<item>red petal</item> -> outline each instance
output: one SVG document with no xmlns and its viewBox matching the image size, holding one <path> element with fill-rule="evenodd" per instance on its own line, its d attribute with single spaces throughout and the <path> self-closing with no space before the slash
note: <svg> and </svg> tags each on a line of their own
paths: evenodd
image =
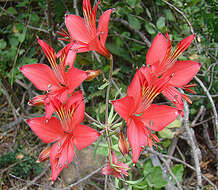
<svg viewBox="0 0 218 190">
<path fill-rule="evenodd" d="M 100 133 L 98 133 L 95 129 L 88 127 L 84 125 L 79 125 L 81 124 L 77 125 L 73 132 L 74 136 L 74 142 L 77 148 L 80 150 L 92 144 L 100 135 Z"/>
<path fill-rule="evenodd" d="M 101 173 L 105 175 L 111 175 L 113 172 L 113 170 L 110 166 L 108 162 L 107 166 L 102 169 Z"/>
<path fill-rule="evenodd" d="M 47 121 L 45 117 L 37 117 L 39 118 L 28 119 L 27 122 L 28 124 L 37 136 L 45 143 L 50 143 L 55 141 L 62 137 L 62 136 L 64 133 L 62 129 L 62 127 L 59 120 L 57 118 L 53 117 L 49 120 L 48 119 Z"/>
<path fill-rule="evenodd" d="M 52 115 L 55 110 L 51 103 L 50 102 L 49 98 L 47 97 L 44 102 L 45 106 L 45 117 L 46 119 L 50 119 Z"/>
<path fill-rule="evenodd" d="M 110 9 L 106 11 L 100 16 L 98 25 L 97 34 L 101 35 L 100 36 L 100 40 L 101 42 L 105 47 L 105 43 L 108 35 L 108 28 L 109 24 L 110 16 L 113 10 L 114 9 Z"/>
<path fill-rule="evenodd" d="M 106 57 L 109 57 L 110 56 L 110 52 L 106 49 L 105 45 L 100 42 L 98 37 L 96 34 L 95 38 L 94 38 L 89 42 L 88 47 L 88 51 L 96 51 Z M 81 52 L 81 50 L 78 51 Z"/>
<path fill-rule="evenodd" d="M 76 68 L 71 68 L 71 70 L 70 68 L 66 74 L 67 85 L 69 89 L 70 92 L 72 93 L 75 89 L 76 88 L 88 77 L 88 73 L 84 71 L 80 70 Z"/>
<path fill-rule="evenodd" d="M 74 93 L 67 101 L 65 105 L 65 108 L 67 112 L 69 112 L 69 110 L 73 104 L 73 113 L 71 122 L 72 126 L 75 126 L 79 124 L 83 121 L 84 117 L 85 109 L 85 103 L 84 103 L 82 91 L 77 91 L 79 92 Z"/>
<path fill-rule="evenodd" d="M 135 75 L 131 83 L 128 87 L 127 91 L 127 95 L 133 97 L 136 105 L 138 105 L 141 100 L 142 89 L 141 85 L 140 78 L 143 78 L 139 75 L 143 75 L 142 74 L 140 70 L 142 69 L 138 70 L 137 70 Z"/>
<path fill-rule="evenodd" d="M 148 65 L 152 65 L 156 63 L 157 65 L 157 63 L 161 63 L 165 56 L 167 51 L 168 45 L 167 39 L 160 33 L 158 33 L 155 38 L 154 38 L 150 48 L 149 49 L 146 56 L 146 64 Z"/>
<path fill-rule="evenodd" d="M 56 55 L 54 49 L 47 44 L 47 43 L 42 40 L 38 39 L 38 42 L 41 47 L 43 50 L 45 54 L 51 65 L 55 67 L 57 66 L 56 59 Z"/>
<path fill-rule="evenodd" d="M 179 87 L 180 87 L 190 82 L 195 75 L 196 75 L 199 70 L 201 66 L 201 64 L 197 62 L 193 61 L 178 61 L 169 69 L 168 69 L 164 75 L 169 75 L 174 74 L 172 78 L 169 82 L 172 86 Z"/>
<path fill-rule="evenodd" d="M 179 113 L 177 109 L 169 106 L 163 105 L 158 105 L 152 104 L 144 113 L 140 118 L 140 120 L 144 123 L 146 127 L 150 128 L 150 129 L 155 131 L 159 131 L 166 127 L 166 126 L 172 122 L 178 117 Z"/>
<path fill-rule="evenodd" d="M 177 44 L 176 48 L 173 53 L 172 57 L 175 59 L 180 55 L 188 48 L 195 37 L 195 35 L 190 35 L 192 36 L 189 36 L 184 39 Z"/>
<path fill-rule="evenodd" d="M 182 100 L 180 92 L 175 88 L 169 85 L 167 86 L 166 86 L 164 90 L 163 89 L 162 94 L 172 102 L 172 103 L 176 105 L 177 109 L 182 110 L 184 109 L 184 105 Z"/>
<path fill-rule="evenodd" d="M 50 67 L 44 64 L 28 64 L 30 65 L 25 65 L 19 68 L 20 70 L 23 74 L 25 76 L 40 90 L 47 91 L 49 86 L 51 86 L 50 90 L 51 89 L 54 89 L 58 87 L 58 81 L 56 77 Z"/>
<path fill-rule="evenodd" d="M 132 113 L 133 113 L 134 109 L 134 103 L 135 105 L 133 97 L 127 96 L 126 97 L 113 101 L 111 101 L 113 106 L 114 106 L 115 111 L 125 120 L 127 121 Z"/>
<path fill-rule="evenodd" d="M 72 137 L 70 137 L 66 135 L 66 136 L 59 141 L 53 145 L 50 154 L 50 160 L 52 172 L 52 181 L 55 181 L 58 176 L 63 169 L 63 168 L 68 166 L 69 163 L 73 160 L 74 156 L 74 145 L 72 141 Z"/>
<path fill-rule="evenodd" d="M 127 129 L 127 134 L 128 140 L 130 144 L 132 150 L 133 162 L 134 163 L 136 163 L 139 157 L 142 150 L 142 146 L 146 146 L 147 144 L 147 136 L 145 134 L 144 127 L 143 123 L 137 120 L 132 120 L 127 123 L 128 128 Z"/>
<path fill-rule="evenodd" d="M 77 52 L 72 49 L 71 48 L 68 52 L 65 62 L 65 65 L 69 65 L 69 68 L 72 68 L 73 67 L 76 56 L 77 53 L 75 53 Z"/>
<path fill-rule="evenodd" d="M 76 40 L 81 41 L 85 43 L 88 43 L 90 41 L 90 37 L 89 36 L 90 32 L 88 31 L 87 26 L 83 18 L 80 17 L 75 15 L 66 15 L 65 18 L 65 23 L 70 35 L 72 40 Z"/>
</svg>

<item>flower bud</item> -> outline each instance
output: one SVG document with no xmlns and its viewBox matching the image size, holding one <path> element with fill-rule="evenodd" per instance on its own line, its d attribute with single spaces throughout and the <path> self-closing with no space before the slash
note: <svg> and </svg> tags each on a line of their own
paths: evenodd
<svg viewBox="0 0 218 190">
<path fill-rule="evenodd" d="M 158 143 L 159 142 L 160 142 L 159 138 L 154 134 L 151 134 L 151 136 L 154 140 L 154 141 Z"/>
<path fill-rule="evenodd" d="M 21 153 L 20 153 L 16 156 L 17 157 L 15 158 L 20 160 L 24 158 L 24 155 Z"/>
<path fill-rule="evenodd" d="M 99 75 L 101 74 L 101 70 L 86 70 L 87 74 L 88 72 L 88 78 L 87 76 L 86 81 L 89 81 L 95 78 Z"/>
<path fill-rule="evenodd" d="M 36 96 L 29 100 L 28 105 L 33 106 L 37 106 L 45 104 L 44 103 L 44 101 L 46 97 L 46 95 L 39 95 L 37 96 Z"/>
<path fill-rule="evenodd" d="M 37 162 L 43 162 L 47 160 L 50 156 L 50 152 L 51 148 L 50 146 L 48 147 L 47 147 L 44 149 L 43 150 L 40 154 L 38 158 Z"/>
<path fill-rule="evenodd" d="M 127 141 L 123 132 L 121 132 L 119 136 L 119 138 L 118 147 L 123 156 L 128 155 L 129 155 L 129 145 Z"/>
</svg>

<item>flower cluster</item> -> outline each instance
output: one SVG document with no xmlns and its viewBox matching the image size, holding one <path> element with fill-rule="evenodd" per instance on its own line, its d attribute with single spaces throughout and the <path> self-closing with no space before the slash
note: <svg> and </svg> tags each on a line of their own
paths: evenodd
<svg viewBox="0 0 218 190">
<path fill-rule="evenodd" d="M 160 131 L 177 118 L 180 113 L 182 114 L 184 106 L 182 99 L 183 98 L 191 103 L 191 101 L 185 94 L 181 94 L 176 88 L 181 88 L 190 92 L 195 92 L 188 88 L 195 85 L 188 85 L 188 84 L 196 74 L 200 68 L 200 64 L 193 61 L 176 61 L 179 55 L 188 48 L 195 36 L 191 35 L 180 42 L 176 47 L 175 51 L 171 54 L 171 42 L 167 33 L 166 35 L 167 40 L 160 32 L 154 39 L 150 48 L 146 56 L 146 66 L 143 65 L 136 73 L 130 85 L 127 90 L 127 96 L 118 100 L 112 101 L 112 103 L 116 111 L 127 123 L 127 136 L 132 150 L 133 162 L 137 162 L 143 147 L 148 144 L 151 148 L 154 142 L 159 142 L 158 137 L 151 131 Z M 176 106 L 176 108 L 169 106 L 152 104 L 155 97 L 162 93 Z"/>
<path fill-rule="evenodd" d="M 110 52 L 106 49 L 105 44 L 108 32 L 108 27 L 110 16 L 112 9 L 105 12 L 100 18 L 98 27 L 96 30 L 96 19 L 97 7 L 100 2 L 99 0 L 97 4 L 92 11 L 91 5 L 89 0 L 84 0 L 83 5 L 84 19 L 75 15 L 66 15 L 65 21 L 69 34 L 63 30 L 64 33 L 59 33 L 66 38 L 65 39 L 71 42 L 56 54 L 52 47 L 42 40 L 38 39 L 39 44 L 43 50 L 49 62 L 51 67 L 45 64 L 31 64 L 20 67 L 20 70 L 23 74 L 26 77 L 40 90 L 45 92 L 45 94 L 37 96 L 29 100 L 28 104 L 34 106 L 41 105 L 45 105 L 45 116 L 36 118 L 28 119 L 27 122 L 36 135 L 45 143 L 55 143 L 51 146 L 43 150 L 39 157 L 39 161 L 43 161 L 50 157 L 50 161 L 52 170 L 52 180 L 55 181 L 62 169 L 67 166 L 73 160 L 75 147 L 80 150 L 90 145 L 99 137 L 100 133 L 89 127 L 81 124 L 84 118 L 85 108 L 82 91 L 75 91 L 78 86 L 85 80 L 90 80 L 100 74 L 99 70 L 95 71 L 91 70 L 85 71 L 80 70 L 74 67 L 74 61 L 77 53 L 94 50 L 107 57 L 110 57 Z M 54 111 L 58 115 L 59 119 L 53 116 Z"/>
<path fill-rule="evenodd" d="M 33 106 L 44 105 L 45 109 L 45 116 L 29 119 L 28 118 L 27 123 L 37 136 L 45 143 L 52 143 L 52 145 L 44 149 L 39 156 L 39 161 L 43 161 L 50 158 L 52 174 L 51 178 L 54 182 L 62 170 L 73 160 L 75 153 L 75 148 L 80 150 L 90 145 L 100 136 L 99 132 L 92 128 L 82 124 L 85 112 L 85 105 L 82 91 L 76 91 L 77 87 L 85 80 L 91 80 L 101 73 L 101 71 L 88 70 L 84 71 L 74 67 L 74 63 L 77 53 L 92 51 L 96 51 L 108 59 L 112 59 L 112 55 L 107 49 L 105 45 L 108 33 L 109 20 L 113 9 L 110 9 L 104 12 L 99 19 L 97 29 L 96 26 L 96 17 L 99 0 L 92 10 L 90 0 L 83 0 L 83 10 L 84 18 L 75 15 L 69 14 L 65 16 L 65 22 L 68 32 L 63 29 L 59 33 L 68 44 L 56 54 L 53 48 L 43 41 L 38 39 L 39 44 L 43 50 L 49 62 L 51 67 L 45 64 L 31 64 L 20 67 L 20 71 L 34 84 L 37 89 L 46 92 L 43 94 L 35 97 L 29 100 L 28 104 Z M 129 154 L 129 143 L 131 148 L 133 163 L 136 163 L 143 148 L 147 145 L 151 146 L 160 141 L 153 131 L 160 131 L 177 118 L 179 114 L 183 113 L 183 99 L 192 102 L 189 98 L 177 90 L 178 87 L 193 93 L 189 88 L 195 85 L 187 85 L 198 71 L 200 67 L 199 63 L 192 61 L 177 61 L 178 56 L 187 49 L 195 36 L 193 35 L 188 37 L 183 40 L 176 46 L 175 51 L 171 54 L 171 42 L 167 33 L 165 38 L 160 32 L 154 39 L 146 57 L 146 65 L 137 70 L 133 79 L 127 90 L 127 96 L 123 98 L 112 101 L 115 110 L 125 121 L 127 125 L 127 141 L 123 132 L 120 133 L 119 144 L 119 149 L 124 156 Z M 106 175 L 113 175 L 120 178 L 128 175 L 127 171 L 129 166 L 119 161 L 111 145 L 110 135 L 107 134 L 109 150 L 109 160 L 106 167 L 103 168 L 102 173 Z M 161 93 L 173 103 L 176 107 L 152 104 L 153 100 Z M 106 132 L 109 127 L 106 122 L 105 126 Z M 58 118 L 53 115 L 55 112 Z"/>
</svg>

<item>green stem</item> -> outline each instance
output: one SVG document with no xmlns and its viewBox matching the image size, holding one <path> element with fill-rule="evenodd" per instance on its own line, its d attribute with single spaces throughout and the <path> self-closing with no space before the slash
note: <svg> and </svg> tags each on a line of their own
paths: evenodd
<svg viewBox="0 0 218 190">
<path fill-rule="evenodd" d="M 109 99 L 111 84 L 112 79 L 113 65 L 113 57 L 111 54 L 109 61 L 110 59 L 110 67 L 109 78 L 108 82 L 109 80 L 109 84 L 107 88 L 106 95 L 106 103 L 105 118 L 105 123 L 107 126 L 108 122 L 108 113 L 109 103 Z"/>
<path fill-rule="evenodd" d="M 109 135 L 109 131 L 108 130 L 110 126 L 108 124 L 108 115 L 109 103 L 109 99 L 111 84 L 112 79 L 113 65 L 113 57 L 111 54 L 109 61 L 110 61 L 110 65 L 109 80 L 108 79 L 109 83 L 109 84 L 107 88 L 106 95 L 106 103 L 105 118 L 106 136 L 108 144 L 109 150 L 109 159 L 111 167 L 113 165 L 112 161 L 112 157 L 111 153 L 112 149 L 112 141 Z"/>
</svg>

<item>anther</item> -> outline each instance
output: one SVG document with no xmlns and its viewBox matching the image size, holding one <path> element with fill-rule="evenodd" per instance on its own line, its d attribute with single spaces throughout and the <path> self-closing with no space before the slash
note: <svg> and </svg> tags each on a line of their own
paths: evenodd
<svg viewBox="0 0 218 190">
<path fill-rule="evenodd" d="M 58 142 L 58 147 L 61 147 L 62 143 L 61 145 L 61 142 Z"/>
<path fill-rule="evenodd" d="M 149 122 L 149 126 L 151 126 L 151 128 L 154 124 L 154 123 L 151 119 Z"/>
</svg>

